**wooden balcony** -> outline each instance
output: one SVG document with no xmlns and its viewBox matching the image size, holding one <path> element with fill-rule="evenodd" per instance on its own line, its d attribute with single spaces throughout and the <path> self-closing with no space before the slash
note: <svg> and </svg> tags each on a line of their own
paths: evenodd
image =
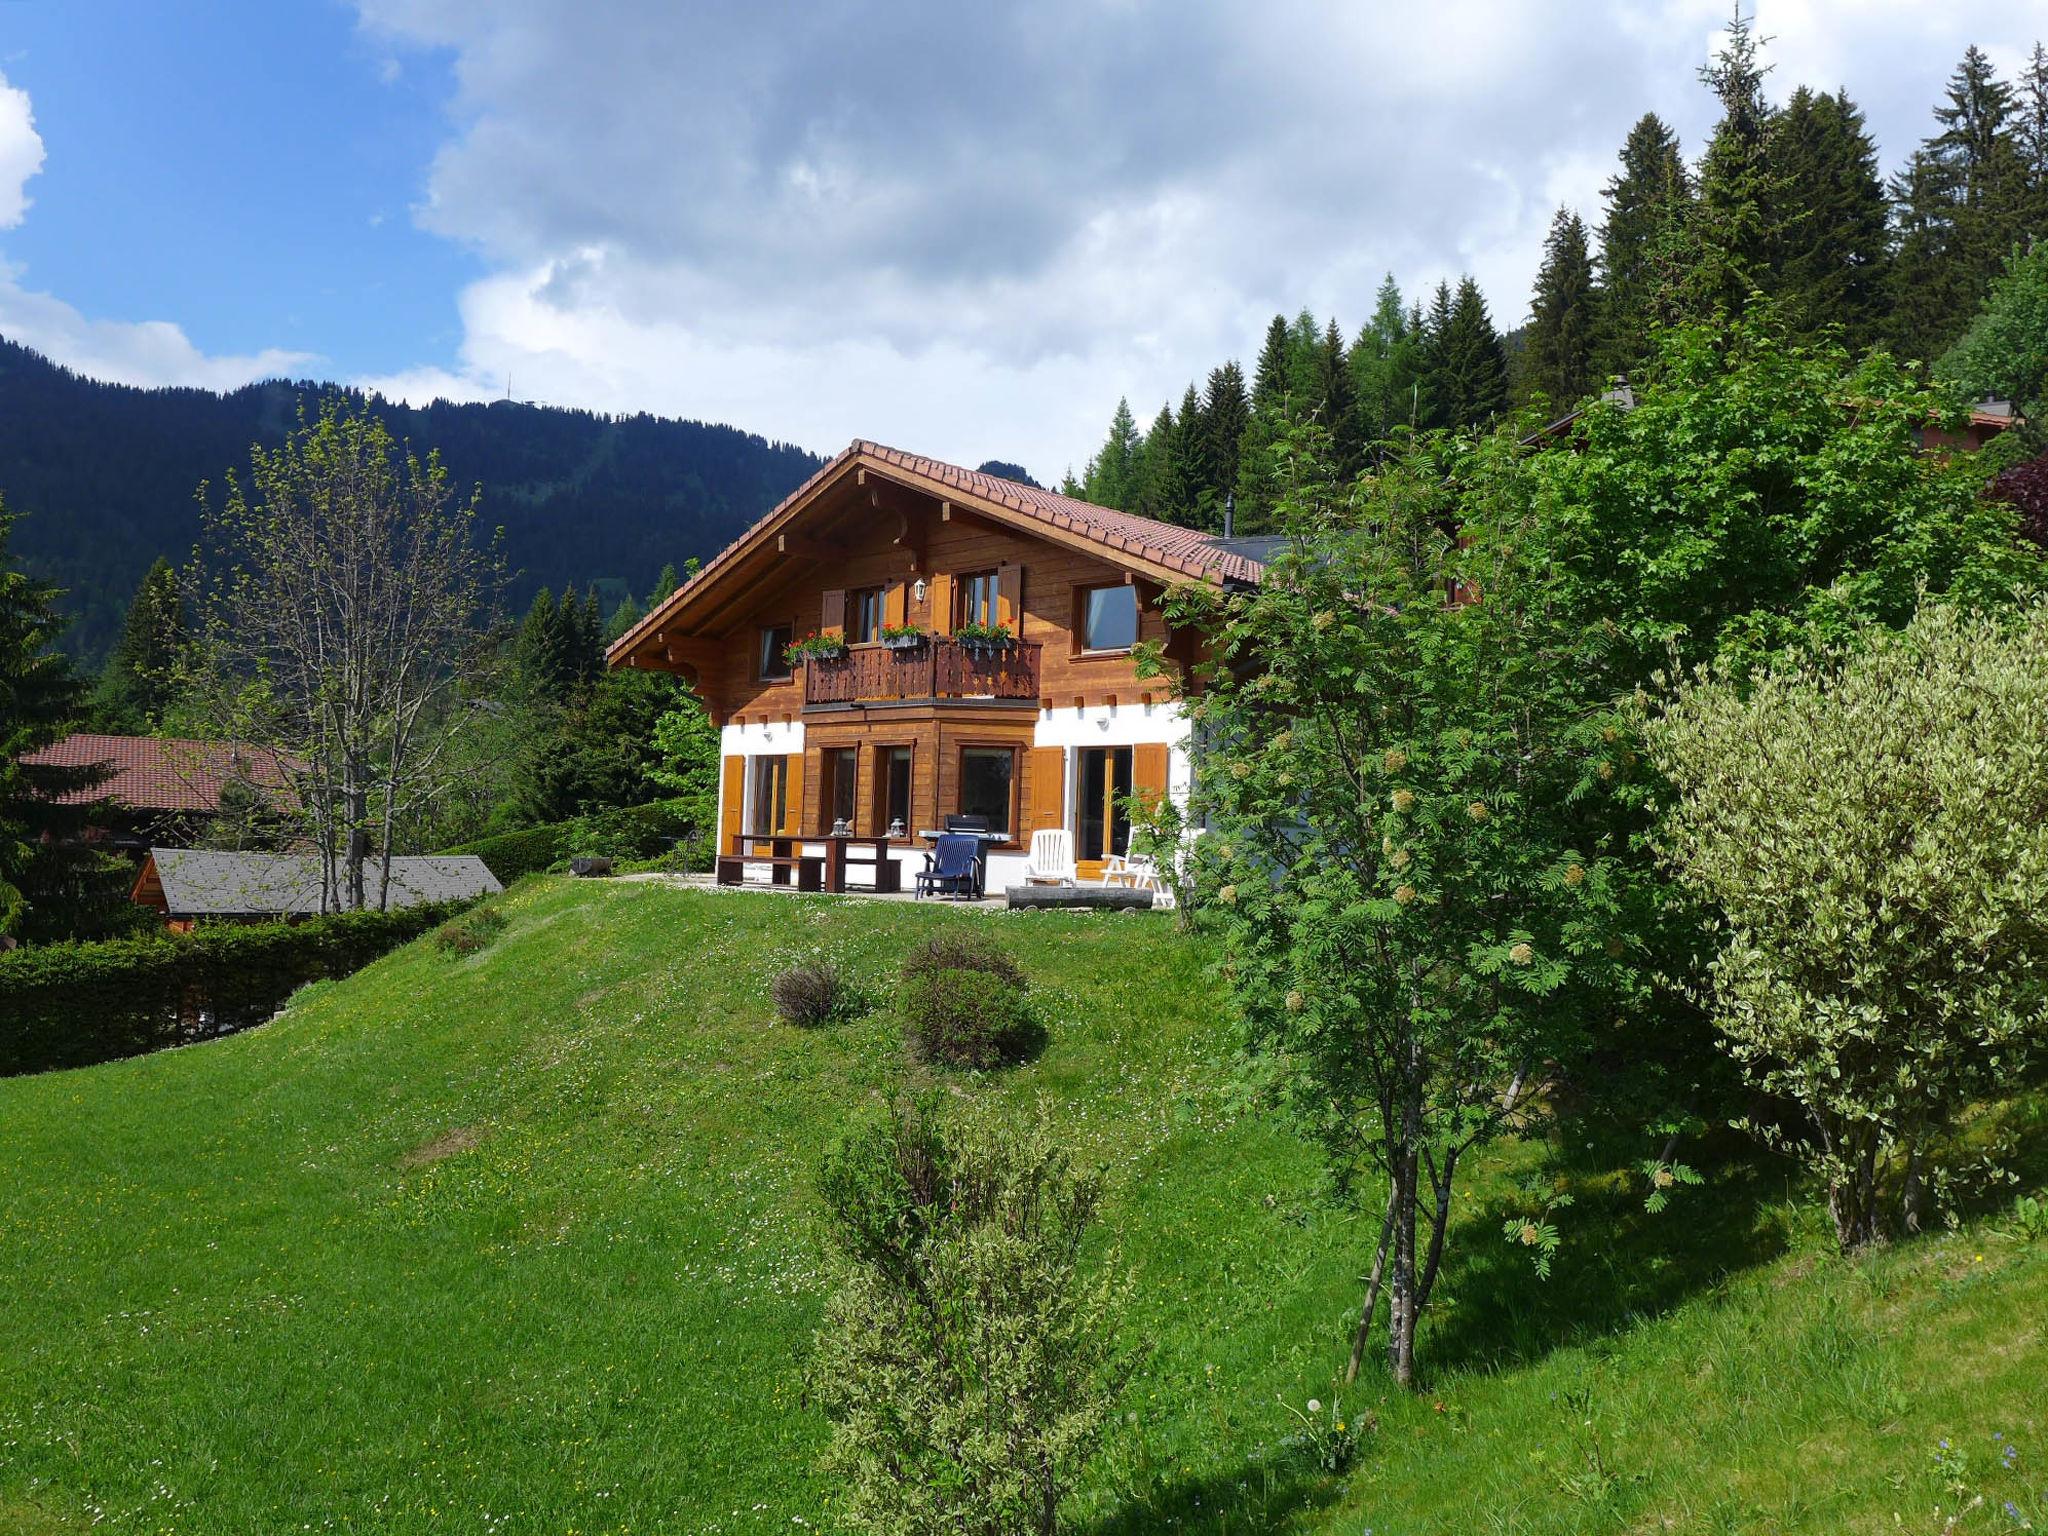
<svg viewBox="0 0 2048 1536">
<path fill-rule="evenodd" d="M 833 661 L 811 660 L 804 664 L 804 706 L 955 699 L 1037 700 L 1040 687 L 1040 644 L 1019 642 L 1000 648 L 970 646 L 948 639 L 935 639 L 910 649 L 858 646 Z"/>
</svg>

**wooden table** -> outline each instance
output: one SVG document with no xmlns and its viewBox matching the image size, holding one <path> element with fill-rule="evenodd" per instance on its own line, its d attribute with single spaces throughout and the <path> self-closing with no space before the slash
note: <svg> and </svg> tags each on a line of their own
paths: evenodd
<svg viewBox="0 0 2048 1536">
<path fill-rule="evenodd" d="M 891 840 L 885 836 L 862 836 L 833 834 L 821 839 L 825 844 L 824 890 L 834 893 L 843 893 L 849 889 L 893 893 L 901 890 L 901 868 L 890 853 Z M 872 869 L 872 883 L 850 888 L 847 881 L 848 866 L 866 866 Z M 855 858 L 848 855 L 863 849 L 866 856 Z"/>
<path fill-rule="evenodd" d="M 798 890 L 817 891 L 824 888 L 826 858 L 801 852 L 804 839 L 782 834 L 735 834 L 734 853 L 717 857 L 715 868 L 716 884 L 737 886 L 743 882 L 745 865 L 764 864 L 769 866 L 771 883 L 780 886 L 790 885 L 793 875 Z"/>
</svg>

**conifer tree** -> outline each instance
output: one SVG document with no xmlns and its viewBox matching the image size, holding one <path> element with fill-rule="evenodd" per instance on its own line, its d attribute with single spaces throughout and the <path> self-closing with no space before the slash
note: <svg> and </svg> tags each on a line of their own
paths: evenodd
<svg viewBox="0 0 2048 1536">
<path fill-rule="evenodd" d="M 1120 396 L 1105 444 L 1090 461 L 1083 477 L 1083 498 L 1098 505 L 1128 510 L 1135 501 L 1133 479 L 1140 440 L 1128 399 Z"/>
<path fill-rule="evenodd" d="M 2037 239 L 2048 233 L 2048 47 L 2036 41 L 2019 87 L 2014 117 L 2014 142 L 2024 187 L 2023 227 L 2030 238 Z"/>
<path fill-rule="evenodd" d="M 1277 412 L 1283 409 L 1287 388 L 1287 375 L 1289 336 L 1288 323 L 1283 315 L 1276 314 L 1270 323 L 1255 368 L 1252 386 L 1251 404 L 1254 413 Z"/>
<path fill-rule="evenodd" d="M 1200 396 L 1191 382 L 1184 392 L 1170 450 L 1171 470 L 1168 489 L 1171 499 L 1159 515 L 1166 520 L 1197 528 L 1209 526 L 1212 506 L 1214 521 L 1220 526 L 1222 497 L 1212 486 L 1204 484 L 1204 447 L 1206 435 Z"/>
<path fill-rule="evenodd" d="M 1319 397 L 1322 345 L 1322 332 L 1312 313 L 1305 306 L 1289 325 L 1287 343 L 1287 373 L 1288 409 L 1292 420 L 1301 420 Z"/>
<path fill-rule="evenodd" d="M 1331 465 L 1341 477 L 1348 479 L 1356 475 L 1363 466 L 1364 442 L 1349 354 L 1335 318 L 1327 322 L 1320 346 L 1317 415 L 1328 436 L 1328 449 Z"/>
<path fill-rule="evenodd" d="M 1522 378 L 1524 395 L 1542 394 L 1560 415 L 1597 390 L 1601 380 L 1594 367 L 1595 327 L 1595 290 L 1586 228 L 1576 212 L 1561 207 L 1554 217 L 1536 280 L 1531 320 L 1525 344 Z"/>
<path fill-rule="evenodd" d="M 649 595 L 645 609 L 651 611 L 669 598 L 681 583 L 681 579 L 674 564 L 670 562 L 664 564 Z"/>
<path fill-rule="evenodd" d="M 1434 408 L 1434 424 L 1459 428 L 1480 425 L 1507 408 L 1509 392 L 1505 352 L 1476 281 L 1468 275 L 1461 279 L 1453 299 L 1441 284 L 1430 320 L 1438 361 L 1428 380 Z"/>
<path fill-rule="evenodd" d="M 607 646 L 627 632 L 642 616 L 642 609 L 629 593 L 615 608 L 605 627 L 604 639 Z"/>
<path fill-rule="evenodd" d="M 1251 417 L 1250 402 L 1241 368 L 1233 359 L 1209 374 L 1202 407 L 1204 484 L 1211 489 L 1216 502 L 1234 493 L 1239 476 L 1241 450 Z"/>
<path fill-rule="evenodd" d="M 1684 307 L 1693 318 L 1740 315 L 1752 290 L 1769 290 L 1772 269 L 1774 212 L 1783 206 L 1783 196 L 1770 154 L 1774 114 L 1762 90 L 1768 67 L 1759 62 L 1753 23 L 1738 7 L 1721 50 L 1699 75 L 1720 101 L 1722 114 L 1701 163 L 1698 198 L 1693 206 L 1692 263 L 1682 285 Z"/>
<path fill-rule="evenodd" d="M 586 690 L 596 684 L 604 674 L 604 639 L 605 617 L 595 584 L 587 587 L 582 601 L 574 638 L 573 671 L 579 687 Z"/>
<path fill-rule="evenodd" d="M 166 559 L 159 557 L 149 569 L 131 602 L 121 635 L 93 694 L 90 719 L 98 729 L 121 734 L 142 734 L 156 728 L 172 698 L 176 671 L 186 644 L 185 609 L 178 577 Z"/>
<path fill-rule="evenodd" d="M 1647 114 L 1634 125 L 1621 151 L 1621 170 L 1603 189 L 1606 209 L 1598 237 L 1599 333 L 1595 362 L 1601 379 L 1631 371 L 1646 353 L 1646 339 L 1655 327 L 1671 321 L 1692 192 L 1676 133 L 1654 114 Z"/>
<path fill-rule="evenodd" d="M 1413 425 L 1419 414 L 1420 339 L 1403 307 L 1402 296 L 1394 276 L 1389 272 L 1377 291 L 1375 309 L 1351 350 L 1352 371 L 1356 388 L 1361 435 L 1368 448 L 1387 439 L 1397 425 Z"/>
<path fill-rule="evenodd" d="M 2029 194 L 2021 139 L 2025 114 L 2016 112 L 2013 88 L 1998 79 L 1988 57 L 1972 45 L 1945 87 L 1945 103 L 1933 111 L 1940 131 L 1923 142 L 1891 185 L 1898 250 L 1893 270 L 1892 344 L 1909 355 L 1929 359 L 1939 356 L 1964 331 L 2012 249 L 2028 236 Z"/>
<path fill-rule="evenodd" d="M 1268 526 L 1270 510 L 1277 497 L 1272 453 L 1288 427 L 1288 365 L 1290 332 L 1285 316 L 1276 314 L 1269 324 L 1254 371 L 1248 422 L 1239 442 L 1235 526 L 1242 531 L 1262 531 Z"/>
<path fill-rule="evenodd" d="M 1865 129 L 1863 116 L 1846 94 L 1820 95 L 1801 85 L 1775 121 L 1769 154 L 1774 168 L 1777 205 L 1772 211 L 1773 265 L 1771 285 L 1780 319 L 1794 336 L 1809 337 L 1836 326 L 1853 349 L 1874 341 L 1883 320 L 1888 290 L 1889 235 L 1884 187 L 1879 174 L 1876 145 Z"/>
<path fill-rule="evenodd" d="M 1136 511 L 1150 517 L 1168 520 L 1170 508 L 1180 505 L 1186 496 L 1176 478 L 1178 463 L 1175 450 L 1178 437 L 1178 426 L 1170 406 L 1162 406 L 1142 441 L 1136 474 L 1138 485 Z"/>
<path fill-rule="evenodd" d="M 1438 428 L 1455 424 L 1455 404 L 1450 382 L 1449 348 L 1451 337 L 1453 303 L 1449 284 L 1439 281 L 1426 314 L 1419 312 L 1412 316 L 1421 362 L 1421 397 L 1424 408 L 1418 425 L 1424 428 Z"/>
<path fill-rule="evenodd" d="M 41 939 L 69 936 L 60 915 L 78 906 L 108 862 L 82 845 L 81 833 L 92 807 L 63 804 L 65 797 L 92 791 L 105 781 L 107 771 L 29 764 L 24 758 L 63 739 L 73 729 L 83 705 L 83 690 L 66 658 L 51 648 L 64 622 L 56 610 L 56 589 L 29 577 L 13 565 L 9 548 L 14 518 L 0 502 L 0 937 L 26 933 Z"/>
</svg>

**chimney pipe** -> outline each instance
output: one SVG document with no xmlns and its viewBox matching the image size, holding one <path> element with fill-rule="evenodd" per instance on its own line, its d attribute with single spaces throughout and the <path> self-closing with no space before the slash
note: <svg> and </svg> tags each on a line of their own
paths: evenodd
<svg viewBox="0 0 2048 1536">
<path fill-rule="evenodd" d="M 1227 539 L 1233 537 L 1234 527 L 1234 492 L 1226 495 L 1224 510 L 1223 537 Z"/>
</svg>

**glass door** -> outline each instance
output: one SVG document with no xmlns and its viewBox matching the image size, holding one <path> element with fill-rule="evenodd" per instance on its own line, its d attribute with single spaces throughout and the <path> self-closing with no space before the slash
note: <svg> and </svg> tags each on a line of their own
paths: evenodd
<svg viewBox="0 0 2048 1536">
<path fill-rule="evenodd" d="M 1132 791 L 1133 752 L 1130 747 L 1085 748 L 1080 751 L 1076 786 L 1078 859 L 1097 862 L 1128 851 L 1129 825 L 1122 802 Z"/>
</svg>

